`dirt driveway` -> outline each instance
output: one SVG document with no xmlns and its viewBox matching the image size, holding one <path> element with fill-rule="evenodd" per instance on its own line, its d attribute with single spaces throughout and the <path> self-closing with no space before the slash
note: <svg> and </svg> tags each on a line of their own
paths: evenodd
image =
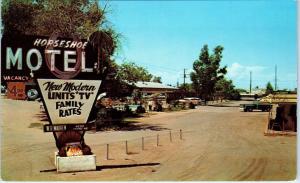
<svg viewBox="0 0 300 183">
<path fill-rule="evenodd" d="M 35 102 L 17 101 L 2 99 L 0 104 L 2 121 L 1 126 L 1 153 L 1 175 L 4 180 L 90 180 L 200 180 L 292 180 L 296 178 L 296 136 L 264 136 L 264 130 L 267 117 L 267 113 L 257 112 L 247 113 L 238 111 L 237 103 L 229 103 L 227 107 L 201 106 L 197 109 L 170 113 L 161 113 L 138 119 L 139 123 L 134 123 L 136 128 L 126 129 L 120 131 L 96 132 L 87 132 L 85 136 L 86 143 L 90 145 L 97 158 L 97 171 L 56 174 L 53 160 L 56 149 L 52 133 L 43 133 L 40 125 L 48 123 L 39 116 L 39 104 Z M 106 159 L 106 144 L 110 144 L 109 160 Z M 141 140 L 143 136 L 145 141 L 145 150 L 141 150 Z M 125 140 L 128 141 L 129 154 L 125 154 Z M 183 129 L 183 141 L 179 135 L 179 129 Z M 157 135 L 159 135 L 159 146 L 157 146 Z M 171 131 L 172 142 L 170 142 L 170 129 Z"/>
</svg>

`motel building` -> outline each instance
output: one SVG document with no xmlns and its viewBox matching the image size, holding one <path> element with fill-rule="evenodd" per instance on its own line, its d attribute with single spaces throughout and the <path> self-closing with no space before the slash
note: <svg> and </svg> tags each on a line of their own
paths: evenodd
<svg viewBox="0 0 300 183">
<path fill-rule="evenodd" d="M 168 107 L 167 100 L 169 94 L 177 91 L 179 89 L 178 88 L 160 83 L 152 82 L 147 82 L 139 81 L 133 84 L 134 88 L 133 93 L 140 93 L 143 99 L 142 104 L 146 109 L 149 109 L 149 105 L 153 106 L 153 108 L 156 106 L 157 102 L 161 104 L 163 108 L 167 108 Z"/>
<path fill-rule="evenodd" d="M 135 90 L 141 92 L 143 97 L 149 97 L 153 95 L 157 95 L 158 94 L 162 96 L 167 96 L 168 93 L 171 93 L 177 90 L 178 90 L 178 88 L 160 83 L 152 82 L 147 82 L 139 81 L 135 83 L 134 82 Z"/>
</svg>

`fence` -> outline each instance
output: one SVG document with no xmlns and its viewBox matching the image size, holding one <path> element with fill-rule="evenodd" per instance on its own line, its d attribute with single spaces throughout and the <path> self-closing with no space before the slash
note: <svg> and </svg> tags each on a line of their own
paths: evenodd
<svg viewBox="0 0 300 183">
<path fill-rule="evenodd" d="M 106 144 L 101 144 L 94 147 L 93 148 L 94 154 L 95 154 L 102 159 L 101 157 L 105 158 L 107 160 L 112 160 L 117 157 L 124 157 L 124 158 L 128 155 L 138 154 L 144 151 L 150 150 L 150 149 L 176 142 L 183 140 L 183 132 L 182 129 L 174 131 L 168 130 L 161 132 L 156 133 L 155 135 L 147 136 L 140 136 L 140 137 L 128 140 L 124 139 L 124 141 L 120 141 Z"/>
</svg>

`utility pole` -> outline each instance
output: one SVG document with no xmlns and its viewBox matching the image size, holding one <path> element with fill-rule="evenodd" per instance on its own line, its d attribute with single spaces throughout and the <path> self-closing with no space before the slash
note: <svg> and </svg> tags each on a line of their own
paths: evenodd
<svg viewBox="0 0 300 183">
<path fill-rule="evenodd" d="M 186 74 L 186 69 L 184 69 L 184 77 L 183 75 L 184 79 L 184 86 L 185 88 L 185 84 Z"/>
<path fill-rule="evenodd" d="M 185 82 L 186 76 L 186 69 L 184 67 L 184 76 L 183 74 L 184 80 L 183 86 L 184 88 L 184 96 L 186 92 L 186 86 Z"/>
<path fill-rule="evenodd" d="M 252 71 L 250 71 L 250 93 L 251 95 L 252 85 Z"/>
<path fill-rule="evenodd" d="M 275 65 L 275 91 L 277 91 L 277 65 Z"/>
</svg>

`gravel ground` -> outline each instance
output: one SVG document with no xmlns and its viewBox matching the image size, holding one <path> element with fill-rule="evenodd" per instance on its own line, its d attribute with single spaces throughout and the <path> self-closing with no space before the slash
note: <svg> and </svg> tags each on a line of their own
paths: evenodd
<svg viewBox="0 0 300 183">
<path fill-rule="evenodd" d="M 95 132 L 91 131 L 86 133 L 85 140 L 97 157 L 97 171 L 69 173 L 56 173 L 54 163 L 55 142 L 52 134 L 42 132 L 42 125 L 47 123 L 39 112 L 39 102 L 33 102 L 2 99 L 0 104 L 2 121 L 1 126 L 1 174 L 3 180 L 71 180 L 75 181 L 102 180 L 220 180 L 294 180 L 296 176 L 296 136 L 263 136 L 266 125 L 267 113 L 259 112 L 244 113 L 239 111 L 239 102 L 227 102 L 222 105 L 212 106 L 201 106 L 196 109 L 176 112 L 162 113 L 153 113 L 149 116 L 137 119 L 135 123 L 135 128 L 118 131 Z M 106 144 L 110 144 L 109 160 L 106 159 Z M 141 137 L 145 138 L 145 150 L 141 149 Z M 125 140 L 128 141 L 129 154 L 125 154 Z M 180 139 L 179 128 L 183 130 L 183 140 Z M 157 134 L 159 134 L 159 146 L 157 146 Z M 170 143 L 170 129 L 172 138 Z"/>
</svg>

